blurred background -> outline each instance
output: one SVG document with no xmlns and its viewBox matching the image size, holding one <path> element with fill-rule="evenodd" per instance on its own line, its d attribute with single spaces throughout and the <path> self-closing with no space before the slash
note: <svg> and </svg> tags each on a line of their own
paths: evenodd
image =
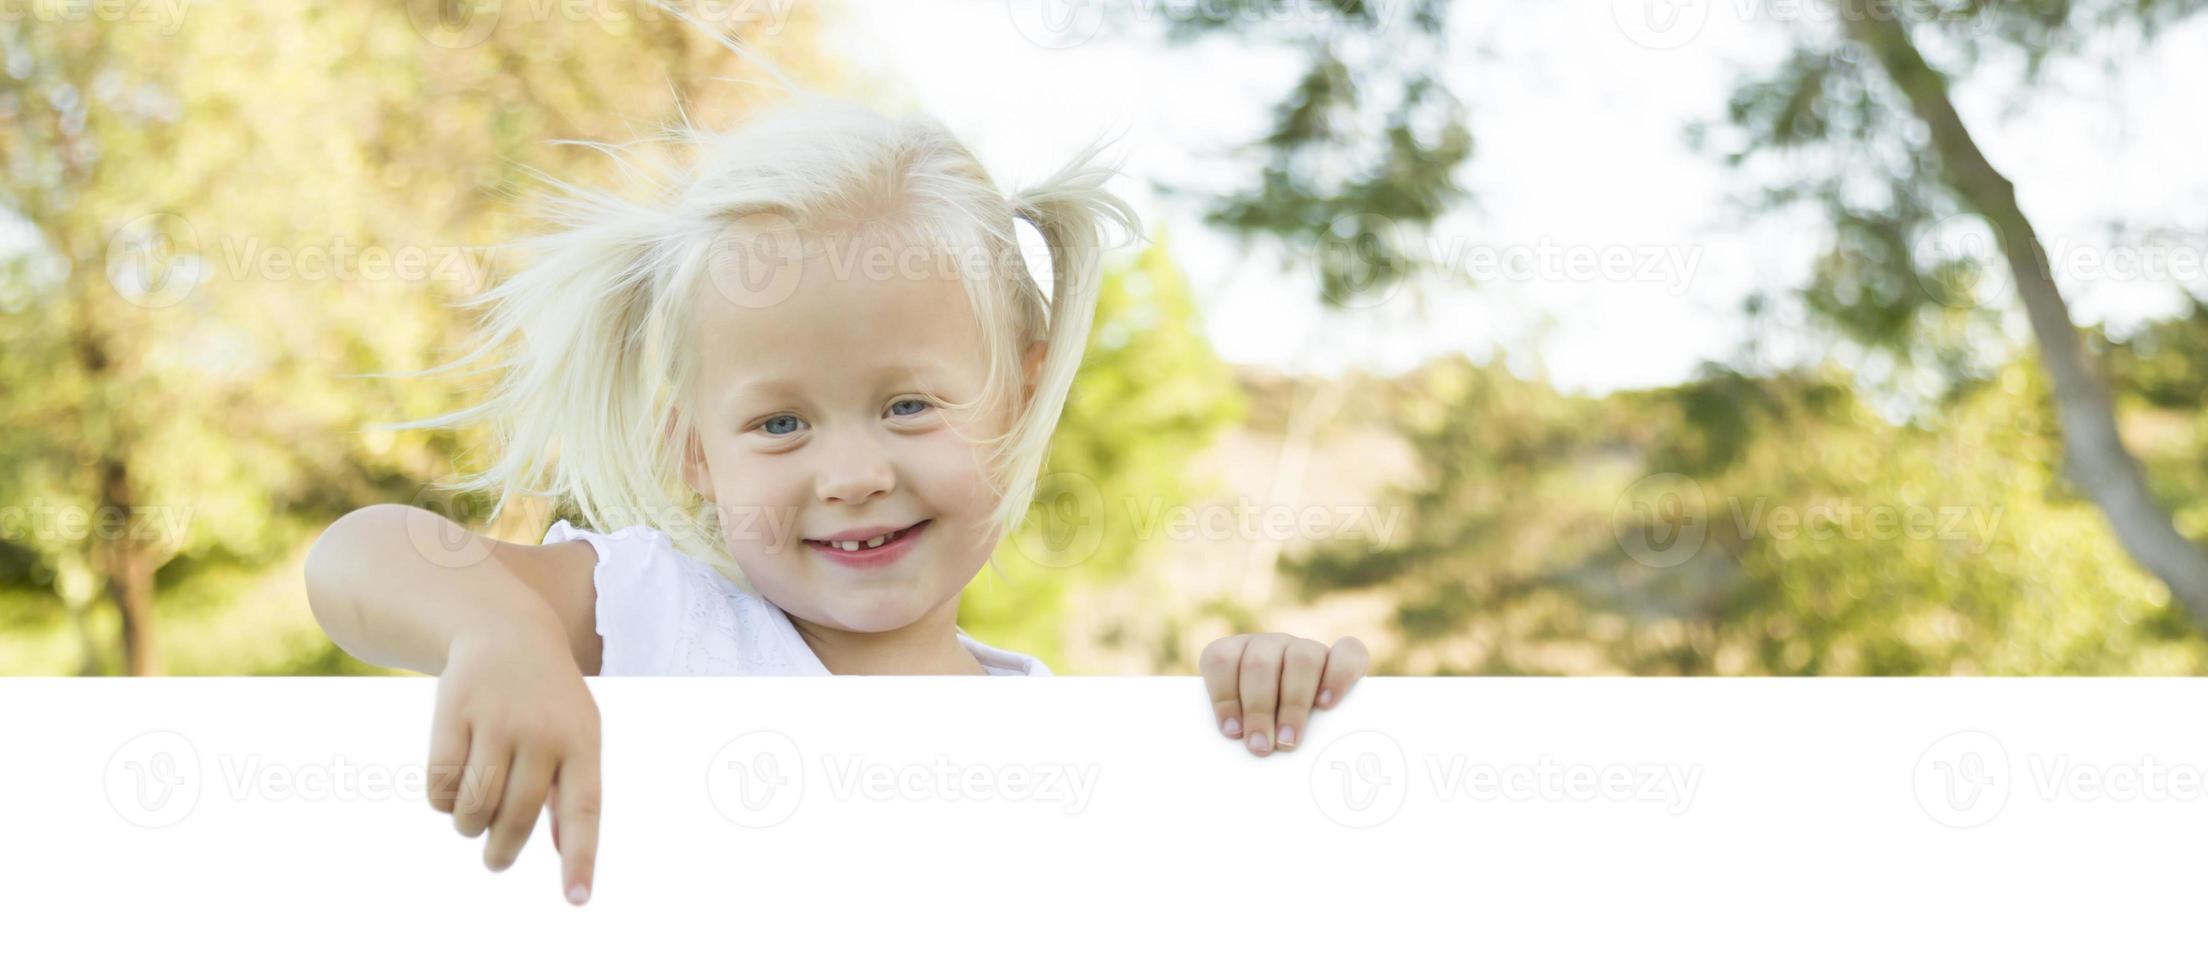
<svg viewBox="0 0 2208 980">
<path fill-rule="evenodd" d="M 555 513 L 523 506 L 486 525 L 488 503 L 424 490 L 479 460 L 485 434 L 380 429 L 458 406 L 470 395 L 448 379 L 391 378 L 449 357 L 472 326 L 457 304 L 503 274 L 547 176 L 602 187 L 623 176 L 590 142 L 645 140 L 675 118 L 721 124 L 775 98 L 776 86 L 710 35 L 736 37 L 800 84 L 937 116 L 966 138 L 1007 190 L 1045 175 L 1095 137 L 1112 136 L 1150 239 L 1113 253 L 1094 338 L 1029 523 L 963 598 L 961 624 L 981 640 L 1039 655 L 1060 673 L 1188 673 L 1206 641 L 1251 629 L 1365 637 L 1383 674 L 2199 674 L 2208 663 L 2208 139 L 2197 100 L 2208 87 L 2208 20 L 2191 0 L 1583 0 L 1526 5 L 1404 0 L 677 0 L 689 25 L 639 0 L 24 0 L 0 19 L 0 674 L 376 674 L 329 644 L 307 613 L 300 563 L 315 534 L 345 511 L 382 500 L 426 506 L 515 540 L 536 541 Z"/>
</svg>

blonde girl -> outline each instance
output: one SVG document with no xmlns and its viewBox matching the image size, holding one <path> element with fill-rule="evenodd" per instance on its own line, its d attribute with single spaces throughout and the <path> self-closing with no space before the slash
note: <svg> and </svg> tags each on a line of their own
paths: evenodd
<svg viewBox="0 0 2208 980">
<path fill-rule="evenodd" d="M 501 508 L 522 497 L 546 498 L 566 514 L 537 546 L 490 540 L 425 510 L 384 504 L 344 516 L 316 542 L 305 571 L 314 615 L 337 644 L 363 661 L 441 675 L 431 747 L 432 803 L 470 837 L 489 831 L 484 861 L 496 871 L 510 866 L 548 804 L 570 901 L 588 899 L 597 837 L 599 722 L 586 674 L 957 674 L 1035 676 L 1049 673 L 1037 658 L 987 645 L 957 628 L 958 597 L 1024 514 L 1091 330 L 1106 228 L 1140 231 L 1090 149 L 1040 184 L 1006 195 L 954 135 L 927 117 L 894 118 L 847 101 L 802 94 L 728 132 L 680 131 L 692 161 L 679 170 L 629 169 L 650 193 L 625 196 L 563 188 L 555 231 L 531 242 L 532 261 L 484 295 L 488 330 L 461 363 L 495 367 L 499 382 L 479 404 L 431 424 L 494 426 L 498 455 L 463 487 L 494 492 Z M 1313 708 L 1335 705 L 1367 668 L 1367 651 L 1351 636 L 1330 645 L 1282 634 L 1243 634 L 1211 643 L 1198 659 L 1220 731 L 1260 755 L 1296 746 Z M 1031 222 L 1048 250 L 1053 288 L 1046 294 L 1024 266 L 1014 222 Z"/>
</svg>

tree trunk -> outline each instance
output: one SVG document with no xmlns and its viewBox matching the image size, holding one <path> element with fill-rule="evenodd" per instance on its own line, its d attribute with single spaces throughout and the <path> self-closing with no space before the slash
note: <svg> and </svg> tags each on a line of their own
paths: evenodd
<svg viewBox="0 0 2208 980">
<path fill-rule="evenodd" d="M 155 559 L 145 544 L 127 532 L 97 543 L 106 577 L 108 594 L 118 611 L 124 667 L 131 676 L 152 676 L 161 672 L 154 641 L 153 576 Z M 110 458 L 101 464 L 100 515 L 113 514 L 132 515 L 134 501 L 127 465 L 122 460 Z"/>
<path fill-rule="evenodd" d="M 1869 51 L 1927 126 L 1949 185 L 1995 229 L 2053 386 L 2069 476 L 2103 512 L 2121 545 L 2142 566 L 2161 579 L 2200 631 L 2208 631 L 2208 554 L 2177 532 L 2169 511 L 2152 495 L 2139 465 L 2121 440 L 2109 391 L 2098 375 L 2053 276 L 2040 241 L 2020 207 L 2012 184 L 1985 159 L 1951 102 L 1945 77 L 1925 62 L 1909 37 L 1907 25 L 1892 8 L 1873 4 L 1852 10 L 1841 4 L 1839 16 L 1853 38 Z"/>
</svg>

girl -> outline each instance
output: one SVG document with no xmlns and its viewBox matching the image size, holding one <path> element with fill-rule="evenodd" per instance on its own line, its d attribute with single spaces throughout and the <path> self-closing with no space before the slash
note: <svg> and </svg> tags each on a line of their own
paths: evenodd
<svg viewBox="0 0 2208 980">
<path fill-rule="evenodd" d="M 441 675 L 432 739 L 432 803 L 470 837 L 490 830 L 484 861 L 496 871 L 509 866 L 548 805 L 570 901 L 589 897 L 599 800 L 597 711 L 582 677 L 594 674 L 1048 674 L 1039 660 L 970 638 L 955 625 L 960 593 L 1028 509 L 1045 451 L 1085 348 L 1097 295 L 1102 226 L 1139 230 L 1088 151 L 1040 185 L 1006 197 L 957 139 L 928 118 L 893 119 L 849 102 L 803 96 L 724 135 L 684 131 L 699 156 L 648 205 L 575 189 L 529 266 L 487 293 L 489 331 L 462 365 L 502 349 L 500 385 L 479 406 L 422 424 L 493 423 L 501 437 L 499 456 L 465 487 L 495 490 L 501 508 L 519 495 L 547 496 L 579 520 L 557 522 L 538 547 L 490 541 L 425 510 L 385 504 L 346 515 L 319 538 L 305 568 L 312 610 L 334 641 L 360 660 Z M 1336 705 L 1369 665 L 1363 644 L 1258 633 L 1211 643 L 1199 662 L 1220 731 L 1261 755 L 1297 745 L 1312 708 Z M 1048 247 L 1056 286 L 1047 298 L 1023 267 L 1013 221 L 1031 221 Z"/>
</svg>

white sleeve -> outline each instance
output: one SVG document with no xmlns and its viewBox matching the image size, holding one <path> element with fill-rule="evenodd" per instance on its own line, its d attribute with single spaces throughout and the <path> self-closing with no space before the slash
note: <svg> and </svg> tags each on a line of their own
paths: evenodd
<svg viewBox="0 0 2208 980">
<path fill-rule="evenodd" d="M 672 542 L 659 531 L 638 524 L 605 534 L 577 529 L 563 519 L 551 526 L 544 539 L 545 545 L 580 539 L 589 542 L 599 556 L 594 571 L 596 632 L 604 639 L 599 676 L 684 674 L 686 639 L 682 633 L 689 621 L 691 578 Z"/>
</svg>

